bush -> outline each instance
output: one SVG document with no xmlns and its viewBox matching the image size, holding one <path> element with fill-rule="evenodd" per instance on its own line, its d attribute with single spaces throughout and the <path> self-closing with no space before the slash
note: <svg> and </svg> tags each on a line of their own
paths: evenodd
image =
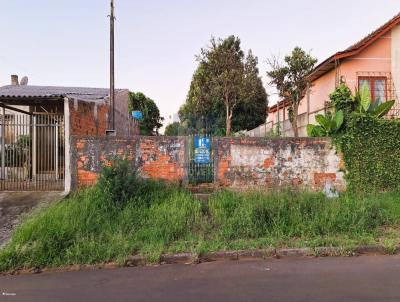
<svg viewBox="0 0 400 302">
<path fill-rule="evenodd" d="M 139 182 L 137 173 L 131 166 L 128 160 L 115 159 L 111 165 L 103 168 L 97 185 L 99 189 L 105 193 L 110 199 L 120 206 L 124 205 L 126 202 L 134 196 L 135 192 L 138 188 L 138 182 Z"/>
<path fill-rule="evenodd" d="M 335 138 L 336 144 L 344 154 L 344 160 L 346 168 L 346 178 L 348 189 L 352 191 L 361 192 L 369 192 L 396 191 L 400 189 L 400 122 L 396 120 L 384 120 L 369 116 L 354 116 L 349 122 L 346 132 Z"/>
<path fill-rule="evenodd" d="M 128 160 L 117 159 L 112 162 L 112 165 L 104 167 L 101 172 L 99 180 L 96 187 L 105 194 L 109 203 L 118 208 L 124 207 L 128 202 L 136 204 L 140 206 L 144 205 L 148 206 L 152 203 L 157 202 L 162 199 L 172 191 L 174 191 L 173 187 L 163 182 L 149 179 L 142 179 L 135 168 L 131 164 Z"/>
</svg>

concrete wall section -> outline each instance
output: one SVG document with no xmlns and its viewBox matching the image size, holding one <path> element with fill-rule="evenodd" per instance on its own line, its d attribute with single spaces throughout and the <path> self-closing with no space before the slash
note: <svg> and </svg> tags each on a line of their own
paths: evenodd
<svg viewBox="0 0 400 302">
<path fill-rule="evenodd" d="M 293 139 L 271 139 L 249 138 L 244 139 L 230 138 L 217 138 L 213 140 L 217 150 L 216 155 L 215 175 L 216 181 L 219 185 L 239 188 L 250 187 L 275 188 L 288 186 L 303 187 L 310 190 L 320 190 L 328 183 L 332 184 L 336 189 L 341 190 L 345 188 L 342 172 L 338 171 L 341 161 L 331 144 L 330 139 L 313 139 L 309 138 Z"/>
</svg>

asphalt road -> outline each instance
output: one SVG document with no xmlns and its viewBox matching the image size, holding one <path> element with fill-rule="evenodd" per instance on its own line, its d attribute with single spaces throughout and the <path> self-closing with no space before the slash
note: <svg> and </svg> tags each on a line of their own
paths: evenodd
<svg viewBox="0 0 400 302">
<path fill-rule="evenodd" d="M 144 267 L 43 274 L 0 277 L 0 301 L 113 301 L 222 301 L 373 301 L 400 301 L 400 256 L 365 256 L 348 258 L 293 258 L 271 259 L 264 261 L 232 261 L 205 263 L 198 265 L 167 265 L 156 267 Z"/>
</svg>

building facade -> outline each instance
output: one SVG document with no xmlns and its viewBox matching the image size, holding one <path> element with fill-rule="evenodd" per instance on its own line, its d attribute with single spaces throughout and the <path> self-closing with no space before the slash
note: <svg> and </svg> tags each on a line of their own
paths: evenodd
<svg viewBox="0 0 400 302">
<path fill-rule="evenodd" d="M 398 118 L 400 114 L 399 92 L 400 86 L 400 15 L 397 15 L 382 26 L 352 46 L 331 56 L 316 67 L 309 77 L 311 85 L 302 98 L 299 108 L 298 124 L 300 136 L 307 136 L 306 127 L 309 123 L 314 124 L 316 114 L 324 114 L 329 106 L 329 96 L 339 84 L 345 83 L 353 92 L 366 83 L 370 88 L 371 95 L 374 102 L 382 103 L 388 100 L 396 100 L 395 105 L 388 114 L 387 118 Z M 267 122 L 252 134 L 259 134 L 278 129 L 285 136 L 292 136 L 293 132 L 290 124 L 288 110 L 289 103 L 281 100 L 279 103 L 269 108 Z"/>
</svg>

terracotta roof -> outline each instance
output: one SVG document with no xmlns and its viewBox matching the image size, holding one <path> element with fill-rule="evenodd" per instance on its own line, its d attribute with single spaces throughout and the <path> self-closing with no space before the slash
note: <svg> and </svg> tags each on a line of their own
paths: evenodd
<svg viewBox="0 0 400 302">
<path fill-rule="evenodd" d="M 399 13 L 379 28 L 372 32 L 356 43 L 344 50 L 336 53 L 318 65 L 310 75 L 310 80 L 312 81 L 318 78 L 335 67 L 335 62 L 340 59 L 352 56 L 358 53 L 370 45 L 378 39 L 388 32 L 394 27 L 400 23 L 400 13 Z"/>
</svg>

